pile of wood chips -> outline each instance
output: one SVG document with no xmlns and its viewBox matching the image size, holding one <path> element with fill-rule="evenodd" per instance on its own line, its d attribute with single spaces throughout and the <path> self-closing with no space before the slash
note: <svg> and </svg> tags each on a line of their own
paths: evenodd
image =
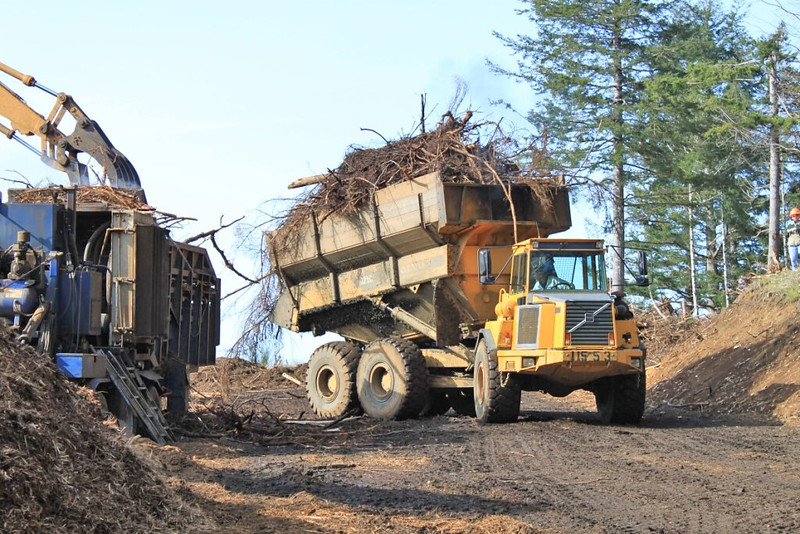
<svg viewBox="0 0 800 534">
<path fill-rule="evenodd" d="M 35 352 L 32 348 L 19 346 L 5 327 L 0 332 L 0 532 L 171 532 L 188 530 L 201 513 L 169 488 L 155 472 L 140 461 L 126 444 L 116 425 L 102 423 L 99 405 L 88 391 L 69 382 L 48 358 Z"/>
</svg>

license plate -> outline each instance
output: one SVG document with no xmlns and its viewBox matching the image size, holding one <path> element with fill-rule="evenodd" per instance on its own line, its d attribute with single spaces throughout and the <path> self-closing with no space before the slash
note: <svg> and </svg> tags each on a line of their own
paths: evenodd
<svg viewBox="0 0 800 534">
<path fill-rule="evenodd" d="M 613 358 L 613 353 L 610 351 L 597 350 L 599 351 L 572 351 L 570 354 L 569 360 L 575 362 L 596 363 L 604 363 L 611 362 Z"/>
</svg>

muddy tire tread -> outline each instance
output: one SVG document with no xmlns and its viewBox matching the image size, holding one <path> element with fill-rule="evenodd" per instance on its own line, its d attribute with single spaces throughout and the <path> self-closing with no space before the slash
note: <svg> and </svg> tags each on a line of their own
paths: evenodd
<svg viewBox="0 0 800 534">
<path fill-rule="evenodd" d="M 646 378 L 644 374 L 636 374 L 634 375 L 622 375 L 610 378 L 602 387 L 607 389 L 604 393 L 596 394 L 598 411 L 601 417 L 602 422 L 606 424 L 640 424 L 644 411 L 646 392 Z M 603 402 L 611 403 L 607 406 L 602 406 Z M 600 398 L 604 395 L 605 399 Z"/>
<path fill-rule="evenodd" d="M 418 346 L 411 341 L 389 337 L 387 341 L 396 347 L 403 360 L 406 373 L 404 377 L 408 386 L 408 394 L 403 405 L 395 419 L 404 419 L 417 417 L 426 405 L 428 396 L 427 377 L 427 367 Z"/>
<path fill-rule="evenodd" d="M 379 410 L 370 406 L 371 398 L 360 398 L 361 404 L 367 414 L 379 418 L 399 420 L 418 417 L 425 407 L 428 401 L 428 394 L 427 369 L 425 361 L 418 346 L 410 341 L 399 338 L 383 338 L 374 341 L 365 347 L 364 352 L 368 353 L 373 344 L 385 343 L 392 346 L 400 358 L 402 368 L 394 369 L 400 376 L 402 382 L 405 382 L 407 390 L 400 403 L 391 414 L 378 414 Z M 359 383 L 364 379 L 358 378 Z"/>
<path fill-rule="evenodd" d="M 312 355 L 311 359 L 322 350 L 330 350 L 334 352 L 345 374 L 342 386 L 345 390 L 346 402 L 340 403 L 337 409 L 324 409 L 316 405 L 309 390 L 314 379 L 310 376 L 312 367 L 309 365 L 306 383 L 306 396 L 314 413 L 320 417 L 327 418 L 340 417 L 349 411 L 360 412 L 360 407 L 357 396 L 356 387 L 356 373 L 362 349 L 352 343 L 345 341 L 338 341 L 325 344 L 317 348 Z"/>
<path fill-rule="evenodd" d="M 478 418 L 478 424 L 495 423 L 507 423 L 514 422 L 519 418 L 521 397 L 521 388 L 513 375 L 509 376 L 506 384 L 502 385 L 502 374 L 498 368 L 498 360 L 490 355 L 488 349 L 484 349 L 487 355 L 486 362 L 488 370 L 488 384 L 487 414 L 484 419 Z"/>
</svg>

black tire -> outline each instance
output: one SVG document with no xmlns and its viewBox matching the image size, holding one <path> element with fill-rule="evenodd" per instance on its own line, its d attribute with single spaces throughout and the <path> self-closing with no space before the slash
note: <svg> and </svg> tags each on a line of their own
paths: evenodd
<svg viewBox="0 0 800 534">
<path fill-rule="evenodd" d="M 447 391 L 447 396 L 451 406 L 458 415 L 465 416 L 474 417 L 476 416 L 474 399 L 473 389 L 466 389 L 460 388 Z"/>
<path fill-rule="evenodd" d="M 512 374 L 504 376 L 498 369 L 498 363 L 495 353 L 488 350 L 485 341 L 481 340 L 476 348 L 476 352 L 474 376 L 474 404 L 476 417 L 478 424 L 497 423 L 507 423 L 516 421 L 519 415 L 521 396 L 521 389 L 518 382 Z"/>
<path fill-rule="evenodd" d="M 438 389 L 436 390 L 429 390 L 429 392 L 426 403 L 420 414 L 421 417 L 433 417 L 445 414 L 451 408 L 447 395 L 446 390 Z"/>
<path fill-rule="evenodd" d="M 336 418 L 358 408 L 358 402 L 355 385 L 358 363 L 361 352 L 358 347 L 348 342 L 332 342 L 321 346 L 315 350 L 310 359 L 306 379 L 307 398 L 314 413 L 323 418 Z"/>
<path fill-rule="evenodd" d="M 101 390 L 97 390 L 95 395 L 98 402 L 100 406 L 100 410 L 103 417 L 113 417 L 114 415 L 111 411 L 109 404 L 109 393 Z"/>
<path fill-rule="evenodd" d="M 646 378 L 644 372 L 631 375 L 623 375 L 601 379 L 595 382 L 593 390 L 595 396 L 597 409 L 601 420 L 604 424 L 639 424 L 644 413 L 646 394 Z"/>
<path fill-rule="evenodd" d="M 374 418 L 387 419 L 402 419 L 417 417 L 425 406 L 428 398 L 427 367 L 419 348 L 410 341 L 394 338 L 375 340 L 364 349 L 358 366 L 357 377 L 358 398 L 365 413 Z"/>
</svg>

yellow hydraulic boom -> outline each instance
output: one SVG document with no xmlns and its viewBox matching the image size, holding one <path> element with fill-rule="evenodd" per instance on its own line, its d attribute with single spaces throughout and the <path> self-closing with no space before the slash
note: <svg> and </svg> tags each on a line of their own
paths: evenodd
<svg viewBox="0 0 800 534">
<path fill-rule="evenodd" d="M 18 80 L 27 86 L 37 88 L 56 98 L 56 102 L 48 116 L 44 117 L 29 106 L 22 97 L 0 81 L 0 116 L 10 120 L 10 127 L 0 123 L 0 133 L 18 142 L 41 157 L 46 164 L 67 174 L 72 184 L 90 184 L 87 166 L 78 160 L 78 154 L 85 153 L 103 166 L 101 181 L 115 187 L 141 190 L 141 183 L 135 169 L 128 159 L 114 147 L 97 123 L 89 118 L 72 97 L 64 93 L 58 93 L 38 83 L 33 76 L 24 74 L 0 62 L 0 71 Z M 63 133 L 58 127 L 67 112 L 75 119 L 75 130 L 70 134 Z M 41 140 L 41 149 L 36 148 L 20 136 L 38 136 Z"/>
</svg>

